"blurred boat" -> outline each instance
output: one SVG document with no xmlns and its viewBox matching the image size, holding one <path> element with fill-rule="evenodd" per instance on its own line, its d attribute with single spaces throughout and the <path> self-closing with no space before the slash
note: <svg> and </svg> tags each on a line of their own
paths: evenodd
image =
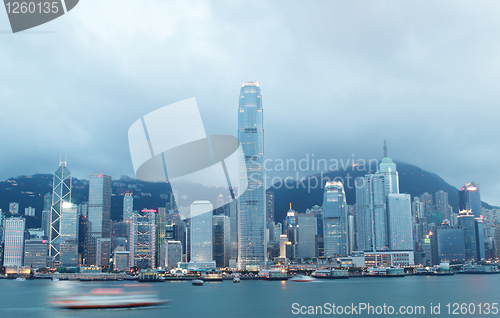
<svg viewBox="0 0 500 318">
<path fill-rule="evenodd" d="M 93 289 L 90 294 L 83 294 L 64 296 L 54 298 L 48 303 L 55 307 L 67 309 L 95 309 L 118 308 L 125 308 L 144 307 L 160 305 L 170 301 L 159 299 L 158 293 L 152 292 L 125 292 L 120 288 L 100 288 L 98 289 Z"/>
<path fill-rule="evenodd" d="M 192 279 L 192 284 L 196 286 L 202 286 L 203 284 L 203 280 L 198 279 L 194 279 L 193 281 Z"/>
<path fill-rule="evenodd" d="M 310 282 L 315 281 L 315 278 L 310 276 L 298 275 L 293 277 L 289 280 L 296 282 Z"/>
<path fill-rule="evenodd" d="M 234 277 L 233 279 L 233 283 L 240 283 L 240 281 L 241 281 L 239 277 Z"/>
<path fill-rule="evenodd" d="M 26 281 L 26 278 L 22 277 L 18 277 L 14 280 L 19 281 Z"/>
</svg>

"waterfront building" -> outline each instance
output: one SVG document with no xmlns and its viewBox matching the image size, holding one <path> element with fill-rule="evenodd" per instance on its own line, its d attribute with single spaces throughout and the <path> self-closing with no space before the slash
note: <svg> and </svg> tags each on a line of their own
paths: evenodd
<svg viewBox="0 0 500 318">
<path fill-rule="evenodd" d="M 190 260 L 196 262 L 209 262 L 213 261 L 213 221 L 212 217 L 213 211 L 213 207 L 209 200 L 200 200 L 192 202 L 190 209 L 191 216 L 190 221 Z"/>
<path fill-rule="evenodd" d="M 117 246 L 113 253 L 113 270 L 123 272 L 128 270 L 130 252 L 126 250 L 125 246 Z"/>
<path fill-rule="evenodd" d="M 312 258 L 316 257 L 316 242 L 315 227 L 315 223 L 316 217 L 312 214 L 298 214 L 297 217 L 298 241 L 298 258 Z"/>
<path fill-rule="evenodd" d="M 111 178 L 109 175 L 101 174 L 90 174 L 89 189 L 89 209 L 88 216 L 91 232 L 89 242 L 86 246 L 88 250 L 87 255 L 87 265 L 97 265 L 97 262 L 102 262 L 99 260 L 105 258 L 105 255 L 99 255 L 97 252 L 97 240 L 100 238 L 110 238 L 111 234 L 111 221 L 110 217 L 111 201 Z M 101 249 L 101 251 L 106 252 L 106 249 Z"/>
<path fill-rule="evenodd" d="M 389 246 L 392 251 L 413 251 L 412 223 L 411 212 L 411 198 L 409 194 L 401 194 L 391 193 L 393 194 L 388 194 L 387 199 Z"/>
<path fill-rule="evenodd" d="M 476 224 L 474 215 L 471 210 L 464 210 L 460 212 L 458 218 L 458 224 L 462 227 L 464 232 L 465 248 L 465 258 L 467 262 L 476 261 L 478 260 L 478 253 L 477 249 L 478 245 L 477 241 Z"/>
<path fill-rule="evenodd" d="M 447 225 L 441 225 L 436 228 L 438 262 L 447 261 L 451 263 L 463 263 L 466 259 L 466 250 L 464 236 L 464 228 L 460 226 L 454 227 Z"/>
<path fill-rule="evenodd" d="M 150 268 L 155 268 L 156 266 L 156 210 L 143 210 L 139 213 L 134 213 L 130 220 L 130 245 L 129 249 L 130 253 L 129 263 L 129 267 Z"/>
<path fill-rule="evenodd" d="M 475 218 L 479 218 L 482 214 L 482 204 L 481 202 L 479 186 L 473 182 L 464 185 L 459 192 L 459 211 L 470 210 Z"/>
<path fill-rule="evenodd" d="M 171 269 L 176 267 L 178 262 L 182 262 L 182 258 L 183 252 L 182 244 L 180 241 L 176 241 L 170 240 L 171 241 L 166 241 L 162 243 L 162 251 L 161 264 L 164 269 Z"/>
<path fill-rule="evenodd" d="M 25 223 L 25 219 L 21 217 L 11 217 L 5 219 L 4 224 L 4 253 L 3 266 L 7 267 L 10 266 L 23 266 L 24 246 L 24 239 Z"/>
<path fill-rule="evenodd" d="M 68 202 L 63 202 L 60 217 L 60 265 L 66 267 L 77 266 L 79 265 L 78 252 L 78 248 L 79 220 L 77 208 L 75 204 Z"/>
<path fill-rule="evenodd" d="M 364 252 L 365 262 L 365 267 L 391 267 L 414 266 L 414 251 L 391 251 L 389 252 Z"/>
<path fill-rule="evenodd" d="M 122 217 L 124 221 L 128 221 L 132 215 L 133 213 L 133 194 L 131 193 L 127 193 L 124 195 L 123 204 L 123 215 Z"/>
<path fill-rule="evenodd" d="M 227 267 L 229 266 L 230 252 L 230 217 L 223 215 L 213 215 L 213 257 L 216 262 L 216 266 L 220 268 Z"/>
<path fill-rule="evenodd" d="M 265 266 L 267 245 L 265 241 L 266 215 L 265 175 L 264 162 L 265 157 L 264 150 L 264 135 L 263 118 L 262 97 L 260 88 L 257 82 L 244 82 L 240 91 L 238 120 L 238 137 L 241 143 L 240 160 L 243 166 L 239 168 L 240 174 L 240 189 L 245 189 L 244 185 L 247 184 L 247 189 L 240 197 L 238 201 L 238 268 L 249 270 L 257 270 Z"/>
<path fill-rule="evenodd" d="M 60 256 L 60 245 L 61 241 L 60 234 L 61 216 L 64 202 L 71 203 L 71 197 L 72 175 L 66 166 L 66 162 L 61 161 L 58 168 L 53 175 L 53 184 L 52 199 L 50 217 L 50 230 L 48 234 L 49 238 L 49 257 L 51 258 L 51 262 L 59 262 Z"/>
<path fill-rule="evenodd" d="M 32 269 L 37 269 L 46 267 L 47 258 L 48 252 L 48 243 L 46 239 L 43 238 L 45 234 L 43 229 L 27 229 L 27 234 L 25 238 L 24 251 L 24 266 L 34 268 Z"/>
<path fill-rule="evenodd" d="M 346 256 L 349 254 L 348 230 L 347 217 L 347 206 L 343 184 L 338 181 L 332 181 L 326 183 L 324 190 L 322 217 L 323 215 L 324 253 L 325 258 L 331 257 Z"/>
</svg>

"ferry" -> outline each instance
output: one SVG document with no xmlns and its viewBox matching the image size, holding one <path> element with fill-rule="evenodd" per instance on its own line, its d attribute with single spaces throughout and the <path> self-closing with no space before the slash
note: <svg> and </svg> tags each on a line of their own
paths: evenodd
<svg viewBox="0 0 500 318">
<path fill-rule="evenodd" d="M 289 280 L 296 282 L 310 282 L 315 281 L 315 278 L 310 276 L 298 275 L 293 277 Z"/>
<path fill-rule="evenodd" d="M 316 271 L 312 273 L 312 276 L 319 279 L 347 279 L 349 278 L 349 274 L 348 270 L 324 269 L 326 270 L 316 270 Z"/>
<path fill-rule="evenodd" d="M 18 277 L 14 280 L 19 281 L 26 281 L 26 278 L 24 277 Z"/>
<path fill-rule="evenodd" d="M 96 289 L 92 289 L 90 294 L 81 294 L 57 297 L 53 299 L 48 303 L 57 308 L 68 309 L 98 309 L 121 308 L 126 308 L 145 307 L 161 305 L 170 301 L 166 300 L 160 300 L 157 293 L 153 292 L 125 292 L 120 288 L 98 288 Z"/>
<path fill-rule="evenodd" d="M 198 286 L 202 286 L 204 282 L 202 281 L 204 280 L 199 279 L 195 279 L 193 280 L 192 281 L 192 285 Z"/>
<path fill-rule="evenodd" d="M 241 281 L 239 277 L 234 277 L 233 279 L 233 283 L 240 283 L 240 281 Z"/>
<path fill-rule="evenodd" d="M 285 270 L 261 270 L 259 273 L 259 277 L 260 279 L 269 280 L 288 280 L 288 278 L 287 274 Z"/>
<path fill-rule="evenodd" d="M 366 276 L 377 277 L 404 277 L 404 269 L 402 268 L 380 267 L 382 268 L 369 268 L 368 271 L 368 275 Z"/>
<path fill-rule="evenodd" d="M 219 271 L 209 271 L 211 272 L 207 272 L 203 278 L 205 282 L 214 282 L 223 281 L 221 272 Z"/>
</svg>

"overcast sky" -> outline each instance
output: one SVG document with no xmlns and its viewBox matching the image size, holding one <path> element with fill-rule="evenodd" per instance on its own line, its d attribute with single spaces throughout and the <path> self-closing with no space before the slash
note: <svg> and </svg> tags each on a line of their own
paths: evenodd
<svg viewBox="0 0 500 318">
<path fill-rule="evenodd" d="M 438 174 L 457 188 L 472 180 L 480 184 L 482 200 L 500 206 L 500 152 L 499 141 L 500 95 L 500 2 L 494 1 L 247 1 L 83 0 L 68 14 L 30 31 L 12 34 L 5 10 L 0 9 L 0 179 L 26 174 L 51 173 L 57 169 L 60 152 L 67 148 L 69 168 L 77 178 L 86 178 L 93 173 L 106 173 L 116 177 L 134 174 L 129 152 L 127 131 L 131 124 L 142 116 L 163 106 L 191 97 L 196 97 L 207 133 L 236 135 L 239 88 L 244 80 L 257 80 L 262 90 L 265 126 L 266 157 L 274 159 L 304 158 L 308 152 L 320 158 L 381 158 L 384 138 L 388 143 L 390 157 Z"/>
</svg>

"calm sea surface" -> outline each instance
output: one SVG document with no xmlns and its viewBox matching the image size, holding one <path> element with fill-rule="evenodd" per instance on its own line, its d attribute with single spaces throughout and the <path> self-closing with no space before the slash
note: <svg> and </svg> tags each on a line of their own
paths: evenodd
<svg viewBox="0 0 500 318">
<path fill-rule="evenodd" d="M 344 306 L 355 306 L 361 303 L 368 303 L 372 306 L 393 306 L 396 312 L 390 317 L 427 317 L 431 316 L 500 317 L 500 314 L 485 314 L 483 305 L 483 314 L 478 314 L 478 303 L 500 303 L 500 275 L 457 275 L 441 277 L 412 276 L 401 278 L 351 278 L 347 280 L 321 280 L 309 283 L 271 281 L 245 280 L 238 284 L 227 281 L 215 283 L 206 283 L 202 286 L 194 286 L 189 282 L 172 282 L 158 283 L 145 286 L 135 282 L 126 284 L 136 284 L 140 286 L 132 289 L 158 291 L 162 299 L 172 299 L 171 303 L 163 307 L 127 310 L 63 310 L 51 308 L 46 302 L 51 296 L 85 292 L 89 292 L 92 288 L 102 288 L 119 287 L 124 282 L 83 282 L 39 280 L 26 281 L 0 280 L 0 317 L 121 317 L 289 317 L 298 317 L 294 312 L 311 310 L 312 306 L 322 306 L 326 303 Z M 446 303 L 475 303 L 475 314 L 464 314 L 448 315 Z M 402 315 L 397 313 L 400 306 L 425 306 L 425 314 Z M 338 317 L 387 317 L 387 314 L 367 314 L 366 310 L 358 315 L 334 315 Z M 434 306 L 440 303 L 440 315 L 430 313 L 430 303 Z M 316 316 L 321 316 L 319 310 L 315 310 Z"/>
</svg>

